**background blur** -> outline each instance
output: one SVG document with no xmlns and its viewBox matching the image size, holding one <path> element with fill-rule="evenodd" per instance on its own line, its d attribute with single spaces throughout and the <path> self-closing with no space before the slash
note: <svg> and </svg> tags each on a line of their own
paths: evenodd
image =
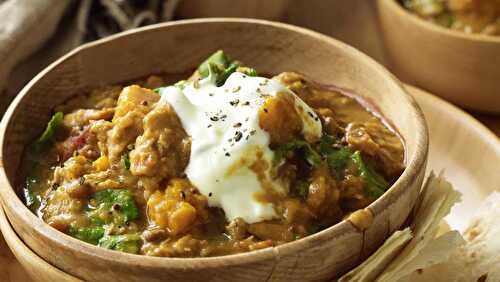
<svg viewBox="0 0 500 282">
<path fill-rule="evenodd" d="M 286 22 L 318 31 L 350 44 L 387 66 L 374 0 L 154 0 L 0 0 L 0 76 L 0 115 L 4 112 L 10 102 L 24 85 L 40 71 L 58 58 L 81 44 L 105 37 L 118 32 L 150 24 L 180 19 L 206 17 L 247 17 Z M 480 114 L 474 115 L 495 131 L 500 133 L 500 122 L 498 118 Z"/>
<path fill-rule="evenodd" d="M 380 61 L 384 62 L 381 42 L 378 36 L 375 8 L 372 0 L 254 0 L 250 1 L 240 0 L 0 0 L 0 59 L 3 63 L 0 67 L 0 91 L 4 90 L 0 100 L 0 110 L 3 112 L 11 100 L 30 79 L 50 63 L 77 46 L 124 30 L 155 23 L 178 19 L 205 17 L 251 17 L 286 22 L 316 30 L 335 37 L 356 47 Z"/>
</svg>

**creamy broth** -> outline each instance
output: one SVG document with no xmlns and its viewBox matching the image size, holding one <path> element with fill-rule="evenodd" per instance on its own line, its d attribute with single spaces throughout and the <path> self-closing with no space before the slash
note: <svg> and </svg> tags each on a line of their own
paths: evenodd
<svg viewBox="0 0 500 282">
<path fill-rule="evenodd" d="M 400 137 L 376 115 L 353 98 L 332 88 L 320 85 L 297 73 L 286 72 L 274 77 L 259 77 L 253 69 L 239 65 L 226 75 L 227 70 L 237 63 L 223 62 L 219 71 L 211 64 L 208 74 L 202 66 L 188 80 L 173 84 L 179 77 L 154 76 L 128 84 L 101 88 L 73 98 L 55 109 L 55 114 L 43 135 L 25 150 L 24 171 L 27 176 L 23 189 L 27 205 L 43 220 L 60 231 L 92 244 L 109 249 L 154 256 L 189 257 L 227 255 L 278 245 L 305 237 L 337 223 L 356 210 L 364 208 L 383 194 L 400 175 L 404 168 L 404 147 Z"/>
</svg>

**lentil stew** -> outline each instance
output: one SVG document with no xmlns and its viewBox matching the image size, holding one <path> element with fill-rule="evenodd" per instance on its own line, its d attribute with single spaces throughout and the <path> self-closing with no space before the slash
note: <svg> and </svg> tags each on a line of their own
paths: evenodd
<svg viewBox="0 0 500 282">
<path fill-rule="evenodd" d="M 218 256 L 250 251 L 294 241 L 334 225 L 354 212 L 367 206 L 383 194 L 397 179 L 404 169 L 404 145 L 398 134 L 374 111 L 363 106 L 359 99 L 336 88 L 318 84 L 298 72 L 285 72 L 271 78 L 259 76 L 257 71 L 227 57 L 221 50 L 209 57 L 189 78 L 168 87 L 178 77 L 153 75 L 124 87 L 120 85 L 102 87 L 72 98 L 54 109 L 54 113 L 45 130 L 25 151 L 23 163 L 24 182 L 22 189 L 27 206 L 52 227 L 82 241 L 112 250 L 153 256 L 180 257 Z M 171 95 L 188 96 L 189 90 L 208 99 L 218 96 L 227 103 L 224 109 L 216 103 L 202 104 L 202 108 L 221 108 L 219 112 L 206 111 L 204 126 L 189 119 L 191 112 L 183 113 L 182 104 Z M 209 132 L 207 140 L 217 139 L 218 134 L 230 133 L 231 138 L 216 148 L 222 157 L 213 167 L 199 166 L 193 171 L 194 163 L 208 158 L 195 156 L 205 152 L 207 144 L 200 144 L 199 132 Z M 208 189 L 197 177 L 200 170 L 207 170 L 209 178 L 227 162 L 231 163 Z M 248 211 L 231 206 L 231 202 L 253 202 Z M 257 184 L 258 191 L 245 198 L 251 184 Z M 217 133 L 221 124 L 229 124 L 232 129 Z M 248 92 L 245 80 L 257 85 Z M 214 89 L 220 92 L 195 92 L 204 89 Z M 249 92 L 255 99 L 243 99 Z M 238 182 L 227 182 L 233 175 Z M 247 153 L 238 155 L 236 147 Z M 230 189 L 218 189 L 227 183 Z M 266 91 L 271 86 L 280 91 Z M 255 116 L 244 116 L 251 111 Z M 211 80 L 215 85 L 208 87 Z"/>
</svg>

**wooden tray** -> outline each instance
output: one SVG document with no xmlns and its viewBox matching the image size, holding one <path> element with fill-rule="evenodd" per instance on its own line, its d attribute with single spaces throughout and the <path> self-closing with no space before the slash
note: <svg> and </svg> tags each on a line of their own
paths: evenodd
<svg viewBox="0 0 500 282">
<path fill-rule="evenodd" d="M 445 168 L 445 175 L 463 195 L 462 203 L 456 206 L 447 219 L 452 227 L 461 230 L 466 226 L 472 211 L 476 209 L 483 198 L 494 189 L 499 190 L 500 176 L 492 164 L 500 164 L 500 143 L 499 138 L 471 116 L 463 111 L 443 100 L 416 88 L 407 85 L 407 90 L 414 96 L 423 110 L 429 124 L 430 138 L 430 155 L 428 168 L 437 171 Z M 80 280 L 65 273 L 47 263 L 25 246 L 11 227 L 2 209 L 0 209 L 0 228 L 4 236 L 5 241 L 0 237 L 0 270 L 4 270 L 1 281 L 45 281 L 49 282 L 58 281 L 67 281 L 72 282 Z M 16 250 L 18 257 L 14 257 L 8 247 Z"/>
</svg>

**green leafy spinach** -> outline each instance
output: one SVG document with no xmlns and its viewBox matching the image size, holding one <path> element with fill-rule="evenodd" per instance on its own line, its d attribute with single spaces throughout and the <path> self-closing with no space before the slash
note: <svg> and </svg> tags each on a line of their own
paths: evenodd
<svg viewBox="0 0 500 282">
<path fill-rule="evenodd" d="M 138 234 L 125 234 L 123 235 L 107 235 L 99 239 L 98 246 L 108 249 L 115 250 L 128 253 L 139 253 L 140 237 Z"/>
</svg>

